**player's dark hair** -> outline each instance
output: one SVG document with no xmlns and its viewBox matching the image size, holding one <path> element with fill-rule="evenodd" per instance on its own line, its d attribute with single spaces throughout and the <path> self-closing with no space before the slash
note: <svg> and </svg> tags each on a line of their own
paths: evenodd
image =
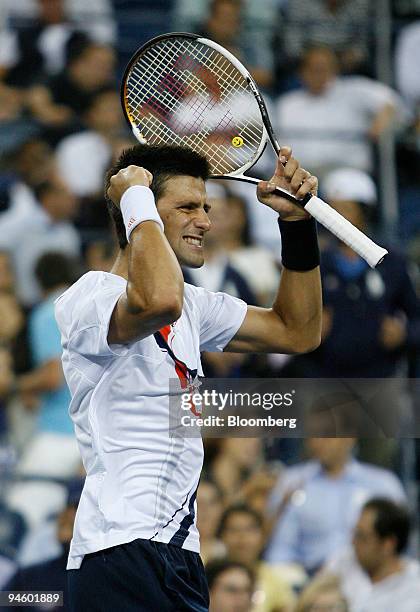
<svg viewBox="0 0 420 612">
<path fill-rule="evenodd" d="M 225 572 L 234 569 L 239 569 L 243 571 L 247 574 L 250 579 L 251 585 L 251 591 L 254 585 L 255 577 L 251 569 L 244 564 L 224 558 L 211 561 L 205 565 L 205 569 L 209 590 L 211 590 L 218 577 Z"/>
<path fill-rule="evenodd" d="M 383 539 L 393 537 L 396 542 L 395 552 L 398 554 L 402 553 L 407 546 L 410 532 L 410 516 L 407 508 L 388 499 L 379 497 L 370 499 L 364 506 L 362 510 L 372 510 L 375 514 L 374 525 L 374 529 L 379 538 Z"/>
<path fill-rule="evenodd" d="M 206 181 L 209 177 L 210 171 L 207 159 L 198 153 L 186 147 L 171 145 L 147 145 L 139 144 L 123 151 L 116 163 L 107 172 L 105 188 L 105 197 L 110 215 L 115 225 L 119 245 L 122 250 L 127 246 L 126 231 L 120 209 L 108 198 L 107 193 L 111 177 L 120 170 L 132 165 L 143 167 L 152 173 L 153 179 L 151 189 L 157 202 L 163 194 L 166 181 L 171 177 L 184 175 L 202 179 Z"/>
<path fill-rule="evenodd" d="M 263 529 L 263 518 L 259 512 L 247 504 L 243 503 L 238 503 L 232 505 L 225 509 L 221 517 L 218 529 L 218 536 L 221 537 L 226 529 L 228 521 L 233 515 L 238 514 L 245 514 L 251 517 L 254 521 L 258 528 Z"/>
<path fill-rule="evenodd" d="M 40 257 L 37 262 L 35 268 L 35 276 L 43 290 L 47 291 L 63 285 L 70 285 L 75 281 L 77 276 L 75 263 L 72 259 L 60 252 L 48 252 Z"/>
</svg>

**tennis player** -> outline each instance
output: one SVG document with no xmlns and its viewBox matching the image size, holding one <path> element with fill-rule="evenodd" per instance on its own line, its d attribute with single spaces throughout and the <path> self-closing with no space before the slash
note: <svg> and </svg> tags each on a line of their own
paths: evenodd
<svg viewBox="0 0 420 612">
<path fill-rule="evenodd" d="M 254 308 L 226 294 L 210 292 L 184 283 L 180 265 L 198 267 L 204 264 L 204 240 L 211 226 L 205 188 L 209 170 L 206 159 L 191 150 L 179 147 L 138 145 L 125 151 L 107 176 L 107 201 L 117 232 L 120 250 L 111 272 L 87 272 L 56 301 L 56 316 L 62 334 L 64 371 L 72 396 L 70 409 L 87 476 L 77 513 L 68 563 L 70 606 L 74 612 L 90 611 L 205 612 L 208 608 L 208 590 L 199 552 L 199 536 L 195 525 L 196 495 L 203 458 L 202 440 L 168 436 L 170 378 L 192 385 L 197 375 L 201 375 L 200 351 L 271 352 L 292 353 L 310 351 L 320 343 L 321 293 L 316 225 L 306 212 L 272 193 L 276 184 L 300 197 L 317 190 L 317 179 L 301 168 L 288 147 L 282 148 L 273 178 L 258 185 L 258 200 L 278 212 L 284 267 L 276 300 L 271 309 Z"/>
</svg>

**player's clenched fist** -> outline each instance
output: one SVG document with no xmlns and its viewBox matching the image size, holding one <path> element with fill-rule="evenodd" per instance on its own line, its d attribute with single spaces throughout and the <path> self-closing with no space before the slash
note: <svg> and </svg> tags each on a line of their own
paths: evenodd
<svg viewBox="0 0 420 612">
<path fill-rule="evenodd" d="M 150 187 L 154 176 L 147 170 L 141 167 L 133 165 L 131 165 L 126 168 L 122 169 L 110 179 L 110 185 L 107 192 L 108 197 L 113 201 L 115 205 L 119 206 L 121 198 L 124 193 L 129 187 L 137 185 L 148 187 Z"/>
</svg>

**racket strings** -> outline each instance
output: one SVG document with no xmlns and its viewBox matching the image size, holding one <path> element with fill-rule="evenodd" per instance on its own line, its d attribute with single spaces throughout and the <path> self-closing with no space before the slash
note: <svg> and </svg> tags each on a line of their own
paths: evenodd
<svg viewBox="0 0 420 612">
<path fill-rule="evenodd" d="M 229 174 L 253 162 L 258 155 L 264 131 L 256 101 L 248 89 L 246 80 L 233 64 L 219 52 L 194 40 L 177 37 L 158 42 L 137 58 L 129 73 L 126 84 L 126 108 L 131 121 L 141 132 L 146 141 L 152 143 L 172 143 L 191 147 L 206 156 L 210 163 L 212 174 Z"/>
</svg>

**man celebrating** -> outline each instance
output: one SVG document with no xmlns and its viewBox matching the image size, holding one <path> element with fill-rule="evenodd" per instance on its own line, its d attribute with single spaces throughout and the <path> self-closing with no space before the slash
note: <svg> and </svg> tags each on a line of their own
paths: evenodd
<svg viewBox="0 0 420 612">
<path fill-rule="evenodd" d="M 169 380 L 178 378 L 183 388 L 201 374 L 200 351 L 268 352 L 292 353 L 310 351 L 320 343 L 321 290 L 315 221 L 302 209 L 273 194 L 276 185 L 284 188 L 300 198 L 317 190 L 317 179 L 301 168 L 288 147 L 281 149 L 274 177 L 258 185 L 258 199 L 279 213 L 284 268 L 276 301 L 271 309 L 254 308 L 224 293 L 214 293 L 184 283 L 180 265 L 198 267 L 204 263 L 204 238 L 210 227 L 205 187 L 209 172 L 207 160 L 187 148 L 138 145 L 125 151 L 108 175 L 107 200 L 116 227 L 120 250 L 111 272 L 88 272 L 56 301 L 56 315 L 62 334 L 64 371 L 72 396 L 70 410 L 87 475 L 77 514 L 68 565 L 71 610 L 202 611 L 208 610 L 208 590 L 199 552 L 199 538 L 195 523 L 195 499 L 203 458 L 202 440 L 169 437 Z"/>
</svg>

